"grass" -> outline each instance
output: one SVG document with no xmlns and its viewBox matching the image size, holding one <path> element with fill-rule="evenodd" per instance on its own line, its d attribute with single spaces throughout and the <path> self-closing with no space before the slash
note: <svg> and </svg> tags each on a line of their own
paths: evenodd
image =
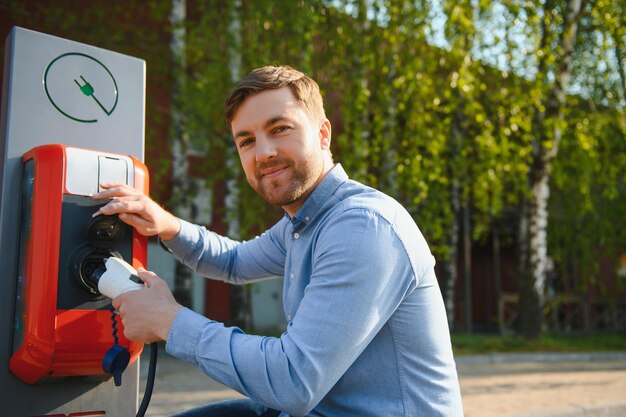
<svg viewBox="0 0 626 417">
<path fill-rule="evenodd" d="M 626 351 L 626 333 L 583 335 L 569 335 L 545 333 L 535 340 L 528 340 L 519 336 L 508 336 L 460 333 L 452 333 L 452 343 L 455 355 L 468 355 L 492 353 L 521 352 L 585 352 L 608 351 Z"/>
<path fill-rule="evenodd" d="M 537 340 L 528 340 L 520 336 L 510 335 L 505 336 L 489 334 L 453 332 L 452 337 L 453 350 L 455 355 L 472 355 L 494 353 L 533 352 L 587 352 L 626 351 L 626 333 L 602 333 L 590 335 L 551 333 L 543 333 Z M 282 330 L 270 330 L 256 332 L 253 331 L 249 334 L 261 334 L 267 336 L 280 337 Z"/>
</svg>

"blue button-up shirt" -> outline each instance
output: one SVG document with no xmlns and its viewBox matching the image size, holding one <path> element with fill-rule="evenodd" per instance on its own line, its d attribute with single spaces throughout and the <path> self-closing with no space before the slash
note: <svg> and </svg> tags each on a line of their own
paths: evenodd
<svg viewBox="0 0 626 417">
<path fill-rule="evenodd" d="M 237 242 L 183 221 L 179 235 L 166 243 L 179 260 L 201 274 L 233 283 L 247 283 L 272 276 L 284 277 L 283 298 L 287 328 L 280 338 L 247 335 L 237 328 L 225 326 L 186 309 L 179 310 L 165 346 L 168 353 L 199 366 L 205 373 L 261 404 L 282 411 L 284 416 L 404 416 L 463 416 L 461 398 L 443 302 L 434 271 L 434 259 L 420 231 L 406 210 L 396 201 L 380 192 L 349 179 L 338 164 L 324 178 L 292 219 L 287 215 L 265 233 L 248 242 Z"/>
</svg>

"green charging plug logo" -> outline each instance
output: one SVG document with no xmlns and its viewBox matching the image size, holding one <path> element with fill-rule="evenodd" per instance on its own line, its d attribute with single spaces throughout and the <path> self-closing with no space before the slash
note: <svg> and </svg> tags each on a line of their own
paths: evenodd
<svg viewBox="0 0 626 417">
<path fill-rule="evenodd" d="M 80 77 L 83 81 L 85 84 L 81 86 L 75 78 L 74 80 L 75 82 L 78 86 L 84 95 L 88 96 L 92 96 L 94 92 L 94 90 L 92 86 L 86 81 L 82 75 Z"/>
<path fill-rule="evenodd" d="M 46 95 L 55 109 L 65 116 L 75 121 L 85 123 L 96 123 L 102 115 L 110 116 L 114 111 L 118 102 L 118 92 L 117 83 L 112 73 L 102 62 L 91 56 L 76 51 L 58 56 L 48 64 L 43 77 L 43 84 Z M 85 99 L 91 99 L 93 104 L 85 103 Z M 71 86 L 72 82 L 77 86 L 78 90 Z"/>
<path fill-rule="evenodd" d="M 108 115 L 112 114 L 113 109 L 107 110 L 97 98 L 94 93 L 95 91 L 91 84 L 85 80 L 85 79 L 81 74 L 80 78 L 84 83 L 82 86 L 75 78 L 74 80 L 80 89 L 83 94 L 88 97 L 91 97 L 104 112 Z"/>
</svg>

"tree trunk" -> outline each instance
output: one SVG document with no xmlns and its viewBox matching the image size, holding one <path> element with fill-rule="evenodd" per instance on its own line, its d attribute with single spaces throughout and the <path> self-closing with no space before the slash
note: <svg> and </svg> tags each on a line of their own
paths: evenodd
<svg viewBox="0 0 626 417">
<path fill-rule="evenodd" d="M 449 328 L 453 330 L 455 315 L 455 303 L 456 299 L 455 290 L 458 277 L 459 241 L 459 236 L 462 221 L 461 198 L 462 186 L 459 171 L 463 133 L 460 127 L 463 119 L 463 115 L 461 111 L 457 110 L 451 124 L 450 131 L 450 135 L 448 139 L 448 146 L 450 154 L 448 158 L 449 161 L 446 168 L 447 176 L 451 179 L 450 192 L 450 204 L 452 211 L 453 220 L 449 231 L 447 244 L 450 249 L 450 258 L 443 264 L 444 282 L 444 297 Z"/>
<path fill-rule="evenodd" d="M 496 305 L 499 305 L 502 296 L 501 285 L 501 262 L 500 239 L 500 234 L 499 225 L 497 221 L 492 221 L 492 247 L 493 265 L 494 287 L 494 292 L 496 303 Z"/>
<path fill-rule="evenodd" d="M 463 238 L 464 284 L 464 317 L 465 331 L 471 334 L 473 321 L 472 312 L 472 292 L 471 249 L 472 243 L 470 226 L 470 210 L 469 199 L 467 200 L 462 210 L 463 214 Z"/>
<path fill-rule="evenodd" d="M 226 190 L 225 203 L 227 218 L 227 234 L 231 239 L 241 240 L 241 226 L 239 218 L 240 193 L 239 188 L 239 158 L 234 146 L 226 146 L 226 170 L 228 174 L 225 186 Z M 242 45 L 241 0 L 234 0 L 230 12 L 230 23 L 229 28 L 231 43 L 229 49 L 229 66 L 231 82 L 234 85 L 240 81 L 242 70 L 242 61 L 241 52 Z M 252 328 L 251 299 L 251 285 L 231 286 L 231 295 L 233 324 L 248 330 Z"/>
<path fill-rule="evenodd" d="M 618 69 L 618 73 L 620 78 L 620 83 L 622 96 L 622 100 L 626 100 L 626 72 L 624 66 L 624 59 L 622 53 L 623 41 L 617 33 L 611 33 L 615 46 L 614 51 Z"/>
<path fill-rule="evenodd" d="M 457 279 L 458 242 L 459 232 L 460 206 L 459 184 L 457 180 L 452 180 L 450 191 L 451 192 L 450 199 L 451 206 L 453 210 L 453 221 L 448 234 L 448 239 L 447 243 L 450 249 L 450 253 L 449 258 L 442 263 L 443 287 L 443 293 L 449 329 L 454 330 L 455 308 L 455 287 Z"/>
<path fill-rule="evenodd" d="M 185 142 L 184 117 L 181 107 L 181 101 L 184 82 L 186 64 L 185 47 L 185 38 L 186 0 L 172 0 L 170 16 L 170 23 L 172 27 L 172 36 L 170 46 L 172 57 L 172 92 L 171 127 L 173 192 L 170 209 L 175 215 L 194 221 L 190 217 L 191 212 L 189 198 L 190 194 L 189 169 L 187 158 L 187 146 Z M 178 302 L 187 307 L 192 307 L 192 271 L 180 263 L 176 263 L 174 275 L 174 286 L 173 293 Z"/>
<path fill-rule="evenodd" d="M 542 311 L 543 307 L 543 291 L 545 279 L 545 258 L 547 254 L 545 248 L 546 238 L 547 214 L 545 207 L 550 190 L 545 182 L 539 186 L 533 186 L 530 201 L 524 199 L 520 215 L 520 225 L 518 239 L 519 250 L 518 255 L 519 265 L 518 269 L 519 283 L 517 329 L 520 334 L 527 338 L 532 339 L 536 338 L 540 335 L 543 321 Z M 543 175 L 544 181 L 548 179 L 547 175 Z"/>
<path fill-rule="evenodd" d="M 559 52 L 556 57 L 555 83 L 545 93 L 545 111 L 538 112 L 536 132 L 540 132 L 534 143 L 533 161 L 529 174 L 530 201 L 523 211 L 521 227 L 527 228 L 527 233 L 520 233 L 524 256 L 519 260 L 526 265 L 521 269 L 518 311 L 518 331 L 527 338 L 537 338 L 540 334 L 543 322 L 543 309 L 547 259 L 547 237 L 548 215 L 547 208 L 550 191 L 550 179 L 551 163 L 557 155 L 562 135 L 561 126 L 567 89 L 571 75 L 573 55 L 579 21 L 586 6 L 586 1 L 576 0 L 569 0 L 559 43 Z M 550 30 L 544 25 L 542 44 L 547 44 L 546 40 Z M 551 13 L 553 4 L 545 2 L 545 13 Z M 540 60 L 540 71 L 545 64 L 545 60 Z"/>
</svg>

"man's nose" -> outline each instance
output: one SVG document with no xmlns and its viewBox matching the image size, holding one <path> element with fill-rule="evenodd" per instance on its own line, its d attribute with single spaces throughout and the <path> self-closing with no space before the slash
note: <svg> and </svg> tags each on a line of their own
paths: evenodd
<svg viewBox="0 0 626 417">
<path fill-rule="evenodd" d="M 271 139 L 264 136 L 257 137 L 257 142 L 255 147 L 256 153 L 256 161 L 263 161 L 275 157 L 277 154 L 277 149 L 275 145 Z"/>
</svg>

